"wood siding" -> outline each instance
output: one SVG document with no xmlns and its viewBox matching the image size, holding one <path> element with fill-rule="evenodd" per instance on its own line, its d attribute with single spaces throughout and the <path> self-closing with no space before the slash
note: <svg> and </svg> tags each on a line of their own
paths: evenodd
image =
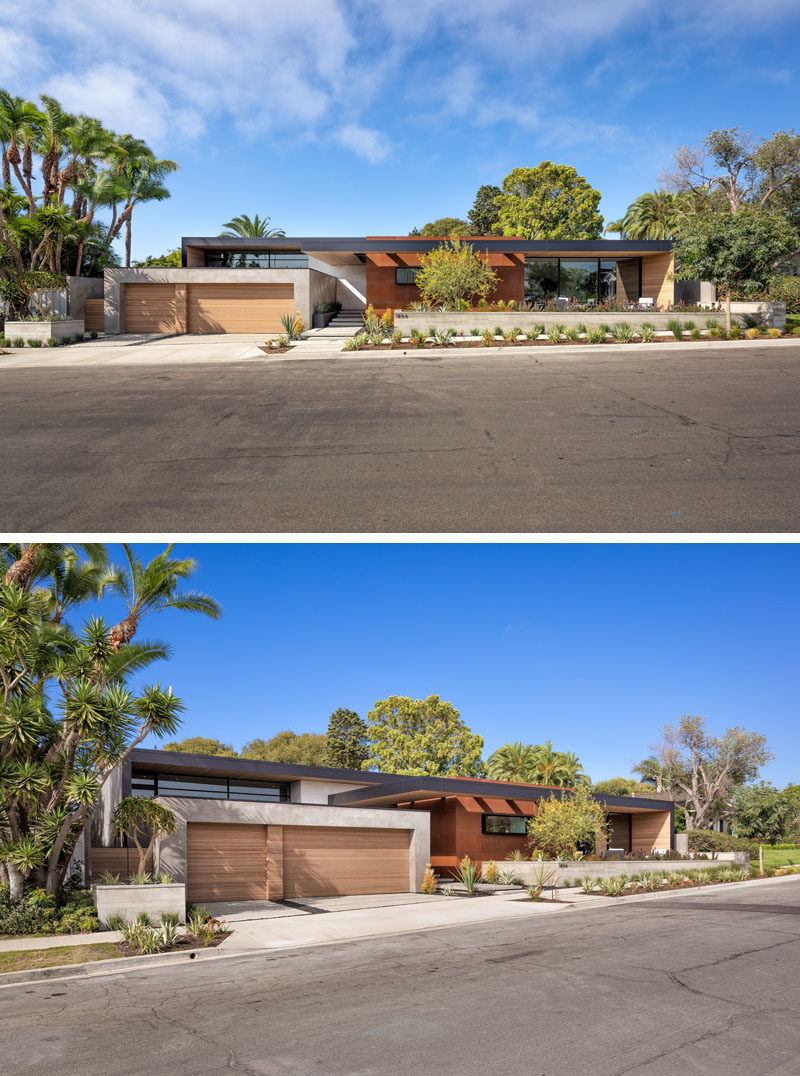
<svg viewBox="0 0 800 1076">
<path fill-rule="evenodd" d="M 642 260 L 642 284 L 641 293 L 642 297 L 654 298 L 660 307 L 665 308 L 673 304 L 674 300 L 674 281 L 669 278 L 674 269 L 673 255 L 669 252 L 645 256 Z"/>
<path fill-rule="evenodd" d="M 104 332 L 104 299 L 100 298 L 87 298 L 85 302 L 84 326 L 87 333 L 93 331 L 100 332 Z"/>
<path fill-rule="evenodd" d="M 124 284 L 124 331 L 130 333 L 171 333 L 183 331 L 177 321 L 175 305 L 175 284 L 137 283 Z"/>
<path fill-rule="evenodd" d="M 656 850 L 669 850 L 671 838 L 670 819 L 670 811 L 644 811 L 631 814 L 631 851 L 636 852 L 648 852 Z"/>
<path fill-rule="evenodd" d="M 282 331 L 281 316 L 294 313 L 294 288 L 292 284 L 188 284 L 186 304 L 186 320 L 188 333 L 248 333 L 252 332 L 277 333 Z"/>
<path fill-rule="evenodd" d="M 91 846 L 91 882 L 98 882 L 102 874 L 107 870 L 114 874 L 119 875 L 121 882 L 127 882 L 132 874 L 138 873 L 139 854 L 136 848 L 124 848 Z M 152 852 L 146 861 L 146 871 L 151 872 L 153 867 Z"/>
<path fill-rule="evenodd" d="M 187 827 L 187 898 L 192 901 L 264 900 L 267 896 L 267 829 L 266 825 L 230 823 L 189 823 Z"/>
<path fill-rule="evenodd" d="M 283 826 L 283 891 L 286 898 L 318 896 L 409 892 L 409 831 L 364 828 Z"/>
<path fill-rule="evenodd" d="M 632 851 L 632 834 L 631 815 L 627 814 L 609 814 L 609 819 L 610 827 L 607 842 L 607 848 L 620 848 L 627 852 Z"/>
</svg>

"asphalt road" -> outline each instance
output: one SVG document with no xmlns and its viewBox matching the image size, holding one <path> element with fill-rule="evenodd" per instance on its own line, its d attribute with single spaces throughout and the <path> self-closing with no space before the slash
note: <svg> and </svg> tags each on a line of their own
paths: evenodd
<svg viewBox="0 0 800 1076">
<path fill-rule="evenodd" d="M 768 532 L 800 530 L 800 343 L 795 347 L 683 351 L 658 347 L 544 358 L 481 354 L 464 358 L 339 356 L 333 361 L 0 370 L 1 415 L 0 498 L 4 531 L 355 532 Z"/>
<path fill-rule="evenodd" d="M 464 1073 L 590 1073 L 594 1076 L 698 1074 L 797 1074 L 800 1051 L 800 879 L 735 891 L 703 892 L 652 902 L 532 918 L 527 925 L 518 921 L 445 929 L 372 941 L 145 970 L 93 980 L 43 983 L 0 989 L 0 1055 L 5 1076 L 69 1074 L 156 1074 L 233 1072 L 275 1076 Z"/>
</svg>

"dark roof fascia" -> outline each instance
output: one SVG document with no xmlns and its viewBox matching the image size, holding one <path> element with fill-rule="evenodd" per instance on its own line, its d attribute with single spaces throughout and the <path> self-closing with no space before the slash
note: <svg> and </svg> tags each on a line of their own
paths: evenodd
<svg viewBox="0 0 800 1076">
<path fill-rule="evenodd" d="M 182 237 L 183 262 L 187 246 L 208 249 L 249 250 L 288 249 L 297 248 L 303 251 L 368 253 L 417 252 L 431 251 L 442 243 L 441 239 L 419 238 L 387 239 L 359 237 L 316 237 L 244 238 L 215 237 Z M 576 253 L 621 254 L 645 251 L 655 253 L 672 251 L 673 243 L 667 240 L 541 240 L 507 239 L 503 237 L 478 237 L 465 240 L 474 246 L 511 253 L 547 253 L 553 251 L 564 251 Z"/>
<path fill-rule="evenodd" d="M 453 778 L 405 776 L 371 790 L 352 790 L 329 794 L 328 801 L 330 805 L 346 806 L 350 803 L 369 799 L 370 795 L 381 799 L 392 796 L 400 800 L 409 795 L 429 794 L 433 797 L 459 795 L 489 798 L 532 800 L 551 797 L 561 798 L 569 791 L 544 786 L 522 785 L 515 783 L 492 782 Z M 656 810 L 670 810 L 673 806 L 673 801 L 627 796 L 593 795 L 594 799 L 608 807 L 633 807 Z"/>
<path fill-rule="evenodd" d="M 133 769 L 139 772 L 152 771 L 192 774 L 198 776 L 247 776 L 288 781 L 306 778 L 312 778 L 355 783 L 360 782 L 365 788 L 395 780 L 397 776 L 372 772 L 317 766 L 306 766 L 258 760 L 203 755 L 154 749 L 135 748 L 129 757 Z"/>
</svg>

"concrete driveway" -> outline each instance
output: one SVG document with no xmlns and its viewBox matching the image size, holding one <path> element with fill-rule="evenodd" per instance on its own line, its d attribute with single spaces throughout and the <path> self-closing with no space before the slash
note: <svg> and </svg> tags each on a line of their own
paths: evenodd
<svg viewBox="0 0 800 1076">
<path fill-rule="evenodd" d="M 9 369 L 47 367 L 75 367 L 120 366 L 183 365 L 187 363 L 222 363 L 265 358 L 257 346 L 264 343 L 265 335 L 261 334 L 214 334 L 165 336 L 157 334 L 126 334 L 104 337 L 56 349 L 10 349 L 0 357 L 0 368 Z"/>
</svg>

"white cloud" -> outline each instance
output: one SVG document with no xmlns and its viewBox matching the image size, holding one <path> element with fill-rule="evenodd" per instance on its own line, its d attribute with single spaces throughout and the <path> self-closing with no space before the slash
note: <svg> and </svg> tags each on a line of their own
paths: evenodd
<svg viewBox="0 0 800 1076">
<path fill-rule="evenodd" d="M 351 123 L 339 128 L 334 135 L 334 141 L 374 164 L 383 162 L 390 153 L 392 148 L 390 142 L 382 132 L 355 124 Z"/>
<path fill-rule="evenodd" d="M 148 141 L 158 143 L 166 140 L 172 109 L 166 97 L 145 79 L 130 70 L 113 63 L 104 63 L 91 68 L 83 74 L 60 74 L 49 80 L 44 88 L 47 93 L 57 98 L 69 111 L 96 114 L 101 111 L 105 123 L 121 133 L 132 132 Z"/>
</svg>

